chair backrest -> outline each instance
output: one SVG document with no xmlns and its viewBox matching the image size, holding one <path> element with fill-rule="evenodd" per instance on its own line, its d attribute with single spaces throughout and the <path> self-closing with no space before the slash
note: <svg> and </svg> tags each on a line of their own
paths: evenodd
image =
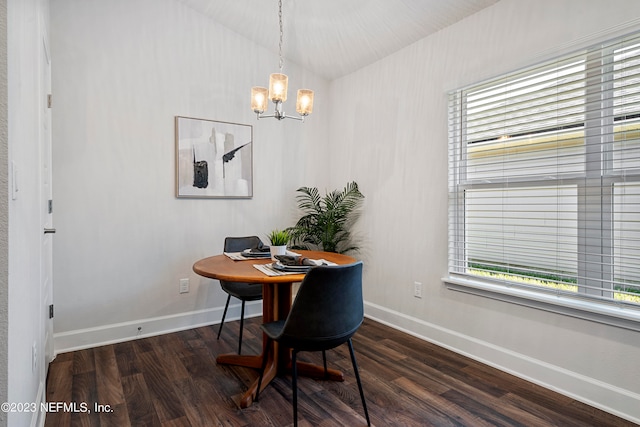
<svg viewBox="0 0 640 427">
<path fill-rule="evenodd" d="M 263 244 L 260 238 L 256 236 L 248 236 L 244 237 L 226 237 L 224 243 L 224 252 L 240 252 L 247 249 L 258 248 L 262 246 Z"/>
<path fill-rule="evenodd" d="M 294 346 L 302 350 L 315 350 L 330 349 L 347 341 L 357 330 L 363 322 L 362 270 L 364 265 L 359 261 L 351 264 L 336 266 L 320 266 L 312 268 L 306 275 L 301 284 L 282 331 L 281 338 L 284 342 L 290 341 L 295 342 Z"/>
<path fill-rule="evenodd" d="M 233 282 L 222 280 L 220 280 L 220 284 L 223 290 L 229 294 L 241 299 L 244 301 L 254 300 L 258 300 L 262 298 L 262 287 L 242 282 Z M 263 244 L 260 238 L 256 236 L 247 236 L 245 237 L 226 237 L 224 243 L 224 252 L 240 252 L 246 249 L 263 247 Z"/>
</svg>

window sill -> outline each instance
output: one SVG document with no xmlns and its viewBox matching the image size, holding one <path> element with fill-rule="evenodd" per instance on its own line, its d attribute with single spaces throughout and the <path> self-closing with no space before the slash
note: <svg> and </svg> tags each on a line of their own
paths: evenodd
<svg viewBox="0 0 640 427">
<path fill-rule="evenodd" d="M 622 304 L 618 305 L 604 303 L 600 304 L 585 300 L 552 294 L 541 293 L 515 287 L 509 287 L 474 278 L 451 275 L 442 279 L 448 289 L 521 305 L 587 320 L 636 331 L 640 331 L 640 310 Z"/>
</svg>

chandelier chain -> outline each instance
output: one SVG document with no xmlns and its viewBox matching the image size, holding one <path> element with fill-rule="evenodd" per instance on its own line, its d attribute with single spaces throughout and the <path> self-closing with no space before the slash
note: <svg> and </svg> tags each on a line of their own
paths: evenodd
<svg viewBox="0 0 640 427">
<path fill-rule="evenodd" d="M 278 0 L 279 12 L 279 31 L 280 29 L 279 38 L 279 63 L 280 73 L 282 73 L 284 60 L 283 62 L 283 58 L 282 52 L 283 40 L 283 29 L 282 8 L 282 0 Z"/>
</svg>

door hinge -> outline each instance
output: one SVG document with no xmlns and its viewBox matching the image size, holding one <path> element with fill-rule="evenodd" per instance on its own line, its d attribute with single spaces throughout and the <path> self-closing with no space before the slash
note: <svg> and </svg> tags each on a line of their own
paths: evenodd
<svg viewBox="0 0 640 427">
<path fill-rule="evenodd" d="M 55 305 L 51 304 L 49 306 L 49 319 L 52 319 L 54 316 L 54 306 Z"/>
<path fill-rule="evenodd" d="M 52 108 L 52 94 L 48 94 L 47 97 L 47 106 L 48 108 Z"/>
<path fill-rule="evenodd" d="M 48 213 L 51 214 L 52 214 L 53 210 L 53 203 L 52 199 L 49 199 L 48 202 Z"/>
</svg>

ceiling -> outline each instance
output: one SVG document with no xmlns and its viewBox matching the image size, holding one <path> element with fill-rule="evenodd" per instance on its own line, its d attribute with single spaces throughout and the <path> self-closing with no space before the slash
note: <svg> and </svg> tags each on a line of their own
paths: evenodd
<svg viewBox="0 0 640 427">
<path fill-rule="evenodd" d="M 328 79 L 333 79 L 352 72 L 376 61 L 487 7 L 494 4 L 499 0 L 283 0 L 284 39 L 283 54 L 286 63 L 292 61 Z M 277 53 L 279 33 L 278 0 L 178 0 L 241 35 Z M 274 71 L 279 64 L 274 63 Z"/>
</svg>

